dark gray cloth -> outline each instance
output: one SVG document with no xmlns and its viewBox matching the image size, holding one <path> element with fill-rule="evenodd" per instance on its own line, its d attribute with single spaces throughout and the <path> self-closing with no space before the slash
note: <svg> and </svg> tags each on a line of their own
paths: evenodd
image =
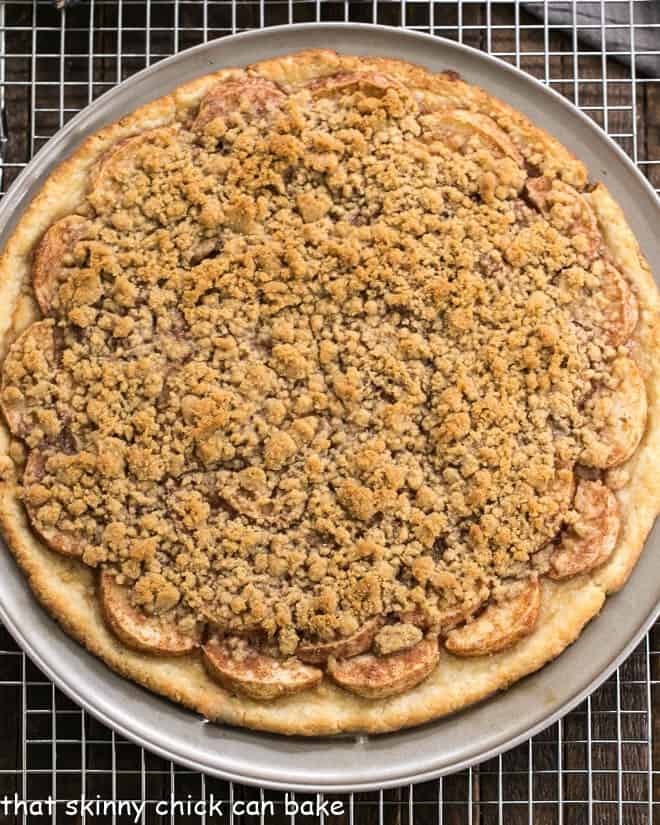
<svg viewBox="0 0 660 825">
<path fill-rule="evenodd" d="M 631 40 L 631 6 L 634 25 L 634 51 L 636 72 L 647 76 L 660 77 L 660 55 L 639 54 L 643 52 L 660 51 L 660 28 L 653 28 L 654 24 L 660 26 L 660 3 L 655 0 L 612 3 L 614 2 L 534 3 L 525 4 L 528 11 L 535 16 L 543 18 L 547 8 L 548 25 L 572 25 L 577 21 L 579 42 L 600 51 L 603 45 L 601 24 L 603 20 L 602 11 L 604 7 L 604 23 L 618 27 L 605 29 L 605 49 L 609 56 L 630 66 Z M 599 28 L 579 28 L 586 25 Z"/>
</svg>

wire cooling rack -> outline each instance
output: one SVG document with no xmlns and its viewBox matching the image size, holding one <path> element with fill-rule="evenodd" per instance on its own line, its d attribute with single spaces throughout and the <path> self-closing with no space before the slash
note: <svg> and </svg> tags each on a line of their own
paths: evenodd
<svg viewBox="0 0 660 825">
<path fill-rule="evenodd" d="M 285 810 L 283 794 L 227 783 L 179 768 L 120 738 L 74 705 L 45 679 L 0 626 L 0 823 L 127 823 L 135 820 L 119 802 L 146 802 L 139 823 L 302 823 L 309 822 L 474 825 L 552 825 L 651 825 L 660 813 L 660 623 L 613 677 L 565 718 L 525 744 L 469 770 L 418 786 L 342 797 L 296 797 L 297 803 L 340 802 L 340 813 L 296 816 Z M 656 30 L 660 47 L 660 5 L 656 2 L 559 3 L 461 2 L 331 2 L 292 0 L 229 2 L 153 2 L 90 0 L 60 12 L 50 2 L 19 1 L 0 3 L 0 184 L 2 193 L 42 144 L 89 102 L 134 72 L 172 53 L 212 38 L 280 23 L 344 20 L 402 26 L 454 39 L 490 52 L 543 80 L 582 108 L 623 147 L 658 189 L 660 185 L 660 50 L 639 49 L 638 42 Z M 50 799 L 57 801 L 51 810 L 26 810 L 20 803 Z M 103 815 L 103 805 L 80 810 L 79 799 L 84 795 L 88 803 L 112 803 Z M 210 800 L 225 800 L 221 817 L 210 811 Z M 559 24 L 552 15 L 558 10 L 567 13 Z"/>
</svg>

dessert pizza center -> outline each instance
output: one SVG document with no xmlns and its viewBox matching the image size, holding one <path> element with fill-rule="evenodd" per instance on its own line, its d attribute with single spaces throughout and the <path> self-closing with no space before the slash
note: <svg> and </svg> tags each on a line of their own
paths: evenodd
<svg viewBox="0 0 660 825">
<path fill-rule="evenodd" d="M 86 203 L 50 228 L 35 257 L 34 286 L 46 319 L 32 326 L 19 355 L 5 365 L 4 404 L 27 422 L 24 438 L 31 450 L 24 476 L 24 498 L 34 527 L 56 547 L 118 573 L 134 605 L 150 615 L 175 610 L 182 629 L 206 620 L 232 632 L 261 631 L 283 655 L 293 654 L 302 640 L 328 640 L 353 634 L 373 616 L 422 614 L 428 627 L 465 615 L 548 563 L 542 550 L 571 516 L 576 461 L 597 467 L 608 410 L 592 398 L 595 386 L 616 384 L 612 364 L 627 333 L 610 295 L 623 287 L 604 250 L 593 214 L 571 186 L 539 175 L 532 146 L 524 158 L 495 119 L 469 110 L 428 111 L 411 91 L 388 76 L 372 73 L 334 76 L 288 94 L 262 78 L 222 82 L 209 93 L 192 119 L 137 134 L 112 146 L 94 170 Z"/>
</svg>

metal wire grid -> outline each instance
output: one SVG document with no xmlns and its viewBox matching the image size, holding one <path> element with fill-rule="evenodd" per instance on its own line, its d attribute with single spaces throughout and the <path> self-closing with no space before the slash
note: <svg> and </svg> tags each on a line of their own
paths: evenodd
<svg viewBox="0 0 660 825">
<path fill-rule="evenodd" d="M 614 676 L 562 721 L 506 754 L 445 779 L 389 791 L 328 798 L 342 803 L 342 814 L 305 816 L 286 813 L 283 794 L 227 783 L 179 768 L 122 739 L 75 706 L 41 674 L 0 626 L 0 823 L 131 823 L 134 817 L 116 807 L 104 815 L 96 808 L 71 816 L 65 808 L 69 800 L 147 802 L 141 823 L 291 823 L 308 821 L 410 825 L 416 823 L 505 825 L 521 823 L 652 825 L 660 809 L 660 622 Z M 91 0 L 61 13 L 45 2 L 18 0 L 0 5 L 0 192 L 4 191 L 37 150 L 78 111 L 120 80 L 176 51 L 216 37 L 281 23 L 344 20 L 401 26 L 446 37 L 486 50 L 538 77 L 577 104 L 618 141 L 660 192 L 660 51 L 637 51 L 640 10 L 658 13 L 644 28 L 660 28 L 660 4 L 635 0 L 599 3 L 600 22 L 580 24 L 581 2 L 431 2 L 425 0 L 337 2 L 314 0 L 211 0 L 200 2 Z M 2 802 L 15 796 L 22 801 L 57 800 L 53 810 L 42 815 Z M 549 16 L 555 6 L 571 12 L 571 23 L 557 26 Z M 655 59 L 657 69 L 642 75 L 635 67 L 639 56 Z M 229 803 L 273 803 L 254 814 L 255 808 L 228 810 Z M 613 6 L 626 10 L 626 24 L 607 22 Z M 212 799 L 226 801 L 222 816 L 215 816 L 207 809 Z M 589 31 L 597 33 L 597 42 L 586 46 L 581 37 Z M 607 41 L 613 32 L 619 36 L 615 49 Z M 296 802 L 314 803 L 314 797 L 297 796 Z M 162 802 L 177 801 L 164 812 Z"/>
</svg>

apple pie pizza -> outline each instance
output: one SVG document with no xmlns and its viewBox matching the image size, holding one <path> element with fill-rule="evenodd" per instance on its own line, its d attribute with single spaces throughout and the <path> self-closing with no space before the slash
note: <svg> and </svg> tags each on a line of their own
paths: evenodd
<svg viewBox="0 0 660 825">
<path fill-rule="evenodd" d="M 216 721 L 291 734 L 394 730 L 446 714 L 504 688 L 561 653 L 632 570 L 660 506 L 659 297 L 651 273 L 617 203 L 568 150 L 516 111 L 451 72 L 435 74 L 402 61 L 306 51 L 199 78 L 91 136 L 52 174 L 14 229 L 0 263 L 3 357 L 0 515 L 4 537 L 40 601 L 71 635 L 118 672 Z"/>
</svg>

